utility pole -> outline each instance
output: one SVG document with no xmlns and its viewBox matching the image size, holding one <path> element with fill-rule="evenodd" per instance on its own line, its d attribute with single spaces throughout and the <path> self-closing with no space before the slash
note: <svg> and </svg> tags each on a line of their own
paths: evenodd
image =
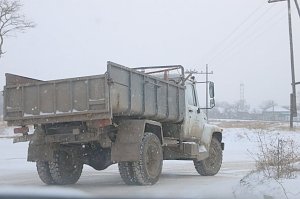
<svg viewBox="0 0 300 199">
<path fill-rule="evenodd" d="M 240 101 L 241 105 L 240 103 L 241 108 L 240 106 L 241 112 L 243 112 L 245 108 L 245 98 L 244 91 L 245 87 L 244 83 L 240 83 Z"/>
<path fill-rule="evenodd" d="M 291 68 L 292 82 L 292 92 L 290 95 L 290 128 L 293 129 L 293 117 L 297 117 L 296 97 L 296 89 L 295 78 L 294 59 L 293 38 L 292 25 L 291 6 L 291 0 L 269 0 L 269 3 L 281 2 L 282 1 L 287 1 L 288 7 L 288 15 L 289 31 L 290 49 Z M 300 16 L 298 3 L 297 0 L 294 0 L 297 8 L 298 10 L 299 16 Z"/>
<path fill-rule="evenodd" d="M 209 72 L 208 69 L 208 64 L 206 64 L 206 71 L 204 72 L 202 71 L 198 74 L 205 74 L 206 76 L 206 82 L 205 80 L 206 84 L 206 110 L 207 122 L 208 120 L 208 106 L 209 108 L 208 103 L 208 93 L 209 87 L 208 89 L 209 83 L 208 76 L 213 74 L 213 71 Z"/>
</svg>

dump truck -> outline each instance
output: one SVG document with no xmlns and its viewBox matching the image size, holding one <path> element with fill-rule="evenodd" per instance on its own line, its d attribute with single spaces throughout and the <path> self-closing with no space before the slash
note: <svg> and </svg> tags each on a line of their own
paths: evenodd
<svg viewBox="0 0 300 199">
<path fill-rule="evenodd" d="M 158 181 L 161 174 L 164 160 L 185 160 L 193 161 L 196 171 L 202 176 L 213 176 L 219 172 L 222 162 L 222 153 L 224 146 L 222 139 L 222 129 L 214 125 L 208 124 L 204 109 L 200 107 L 196 87 L 198 83 L 192 73 L 186 73 L 184 68 L 180 65 L 130 68 L 108 61 L 106 74 L 49 81 L 43 81 L 11 74 L 6 74 L 6 84 L 4 88 L 4 119 L 9 126 L 15 126 L 14 131 L 17 135 L 14 139 L 14 143 L 21 142 L 29 142 L 27 161 L 35 162 L 40 179 L 46 184 L 52 184 L 63 185 L 76 183 L 80 178 L 84 164 L 88 165 L 97 170 L 103 170 L 117 162 L 120 175 L 124 182 L 129 185 L 153 185 Z M 211 109 L 214 105 L 214 83 L 206 82 L 212 107 L 204 107 Z M 170 74 L 176 70 L 178 75 Z"/>
</svg>

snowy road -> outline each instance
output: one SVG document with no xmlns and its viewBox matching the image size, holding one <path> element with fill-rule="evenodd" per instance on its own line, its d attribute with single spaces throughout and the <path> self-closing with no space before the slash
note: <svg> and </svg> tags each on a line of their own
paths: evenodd
<svg viewBox="0 0 300 199">
<path fill-rule="evenodd" d="M 144 187 L 136 186 L 128 186 L 123 183 L 119 175 L 118 170 L 116 165 L 111 166 L 109 169 L 98 172 L 86 167 L 79 181 L 76 185 L 68 186 L 73 188 L 78 189 L 93 195 L 109 197 L 124 196 L 130 197 L 143 196 L 149 196 L 153 197 L 157 196 L 164 197 L 177 197 L 186 196 L 195 198 L 204 197 L 220 196 L 223 197 L 232 197 L 233 188 L 238 182 L 249 170 L 249 163 L 224 163 L 221 171 L 217 176 L 211 177 L 207 177 L 199 176 L 194 170 L 192 162 L 169 161 L 165 163 L 162 175 L 157 185 Z M 1 173 L 1 180 L 0 185 L 21 185 L 44 186 L 39 179 L 35 170 L 33 169 L 24 172 L 18 171 L 17 173 L 7 172 Z"/>
<path fill-rule="evenodd" d="M 236 147 L 241 147 L 238 145 L 230 145 L 226 144 L 224 154 L 223 164 L 221 170 L 216 176 L 210 177 L 200 176 L 194 168 L 192 161 L 164 161 L 163 171 L 160 180 L 156 185 L 143 187 L 137 186 L 128 186 L 123 183 L 118 171 L 117 165 L 113 165 L 104 171 L 96 171 L 89 167 L 85 166 L 81 177 L 77 184 L 70 186 L 64 186 L 85 192 L 94 196 L 109 197 L 118 197 L 122 196 L 131 197 L 164 197 L 179 198 L 183 197 L 202 198 L 209 198 L 214 197 L 229 198 L 233 198 L 233 188 L 238 184 L 240 179 L 248 173 L 254 166 L 247 154 L 246 148 L 237 150 Z M 13 144 L 11 139 L 0 138 L 0 149 L 1 153 L 0 160 L 0 188 L 7 185 L 22 186 L 31 186 L 46 187 L 40 180 L 36 172 L 35 163 L 26 162 L 27 148 L 28 143 L 23 143 Z M 235 138 L 229 136 L 230 142 L 236 142 Z"/>
<path fill-rule="evenodd" d="M 194 168 L 192 161 L 164 161 L 163 171 L 159 182 L 153 186 L 127 186 L 122 181 L 116 164 L 103 171 L 94 171 L 90 166 L 85 166 L 81 177 L 77 184 L 70 186 L 63 186 L 63 190 L 70 189 L 82 192 L 92 196 L 100 197 L 117 198 L 123 197 L 132 198 L 146 197 L 155 198 L 233 198 L 237 194 L 238 198 L 244 198 L 239 190 L 240 180 L 254 168 L 254 163 L 248 151 L 256 152 L 257 148 L 257 144 L 254 140 L 256 135 L 251 130 L 243 129 L 225 129 L 223 138 L 225 143 L 225 150 L 223 156 L 223 164 L 221 170 L 216 176 L 210 177 L 200 176 Z M 28 143 L 24 143 L 12 144 L 12 139 L 0 138 L 0 191 L 12 185 L 15 190 L 26 187 L 33 188 L 33 190 L 50 189 L 57 188 L 54 186 L 46 186 L 40 180 L 36 172 L 35 163 L 26 162 L 27 151 Z M 300 133 L 296 135 L 300 140 Z M 264 198 L 261 193 L 259 198 Z"/>
</svg>

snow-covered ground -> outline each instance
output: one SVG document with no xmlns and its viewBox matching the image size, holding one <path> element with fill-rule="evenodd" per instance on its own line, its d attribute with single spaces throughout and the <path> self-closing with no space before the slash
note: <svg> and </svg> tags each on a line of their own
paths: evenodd
<svg viewBox="0 0 300 199">
<path fill-rule="evenodd" d="M 256 158 L 256 154 L 261 152 L 258 148 L 259 143 L 258 138 L 259 133 L 264 135 L 265 141 L 264 143 L 268 143 L 271 139 L 275 139 L 294 140 L 296 144 L 300 145 L 300 132 L 294 131 L 279 131 L 273 128 L 269 129 L 246 129 L 240 128 L 236 129 L 232 128 L 227 128 L 229 129 L 225 129 L 224 139 L 228 147 L 229 143 L 231 145 L 228 150 L 224 152 L 224 157 L 225 161 L 252 161 Z M 276 198 L 289 198 L 300 199 L 300 191 L 299 187 L 300 183 L 300 172 L 295 172 L 295 177 L 288 179 L 281 179 L 277 180 L 272 178 L 268 178 L 264 176 L 263 172 L 259 172 L 254 169 L 248 172 L 236 185 L 233 189 L 233 193 L 236 198 L 269 198 L 267 197 Z M 300 171 L 300 162 L 298 162 L 293 166 Z M 299 147 L 298 149 L 298 155 L 299 153 Z M 226 153 L 228 155 L 226 158 Z"/>
<path fill-rule="evenodd" d="M 255 168 L 255 164 L 252 155 L 258 152 L 257 133 L 262 131 L 270 135 L 282 136 L 291 138 L 300 144 L 300 132 L 295 132 L 272 129 L 271 131 L 267 129 L 229 128 L 224 128 L 223 137 L 225 143 L 225 147 L 222 167 L 219 173 L 215 176 L 211 177 L 199 176 L 195 170 L 191 161 L 165 161 L 162 174 L 160 180 L 156 185 L 143 187 L 139 186 L 125 186 L 119 175 L 117 166 L 113 165 L 104 171 L 96 171 L 85 165 L 82 176 L 77 184 L 70 186 L 65 186 L 62 188 L 75 189 L 94 196 L 109 197 L 123 197 L 178 198 L 265 198 L 271 196 L 274 198 L 286 198 L 285 194 L 290 198 L 300 198 L 299 188 L 300 182 L 300 175 L 294 179 L 289 179 L 278 181 L 263 178 L 262 173 L 251 173 Z M 21 187 L 25 187 L 34 191 L 38 187 L 41 189 L 48 189 L 39 179 L 36 172 L 35 164 L 26 161 L 28 143 L 24 143 L 12 144 L 12 139 L 4 137 L 8 137 L 12 135 L 13 128 L 3 128 L 0 133 L 2 138 L 0 136 L 0 192 L 9 187 L 17 190 Z"/>
</svg>

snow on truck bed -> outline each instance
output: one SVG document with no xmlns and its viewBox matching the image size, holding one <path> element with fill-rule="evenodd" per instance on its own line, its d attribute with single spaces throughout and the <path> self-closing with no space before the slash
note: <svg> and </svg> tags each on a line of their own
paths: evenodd
<svg viewBox="0 0 300 199">
<path fill-rule="evenodd" d="M 280 137 L 291 138 L 300 145 L 300 131 L 290 131 L 268 127 L 267 129 L 231 128 L 224 128 L 223 135 L 223 140 L 225 144 L 222 169 L 215 177 L 194 177 L 198 175 L 194 169 L 191 161 L 165 161 L 161 178 L 158 184 L 150 187 L 130 186 L 125 186 L 119 176 L 117 165 L 113 165 L 106 170 L 99 172 L 94 170 L 87 166 L 84 167 L 83 175 L 79 181 L 74 187 L 88 193 L 98 195 L 102 185 L 101 196 L 116 197 L 114 196 L 131 197 L 137 196 L 150 197 L 198 198 L 205 197 L 232 198 L 263 198 L 269 196 L 276 198 L 285 198 L 285 192 L 289 198 L 300 198 L 300 174 L 294 179 L 281 180 L 279 184 L 276 180 L 267 180 L 259 173 L 248 175 L 255 167 L 255 163 L 251 154 L 255 154 L 258 150 L 257 133 L 262 132 Z M 0 128 L 0 188 L 9 185 L 20 185 L 24 184 L 38 186 L 44 185 L 38 179 L 36 171 L 35 164 L 26 161 L 28 143 L 24 143 L 12 144 L 12 139 L 6 137 L 12 136 L 13 128 Z M 247 184 L 241 184 L 242 180 L 247 179 Z M 103 179 L 100 184 L 97 180 Z M 111 185 L 107 182 L 110 180 Z"/>
</svg>

